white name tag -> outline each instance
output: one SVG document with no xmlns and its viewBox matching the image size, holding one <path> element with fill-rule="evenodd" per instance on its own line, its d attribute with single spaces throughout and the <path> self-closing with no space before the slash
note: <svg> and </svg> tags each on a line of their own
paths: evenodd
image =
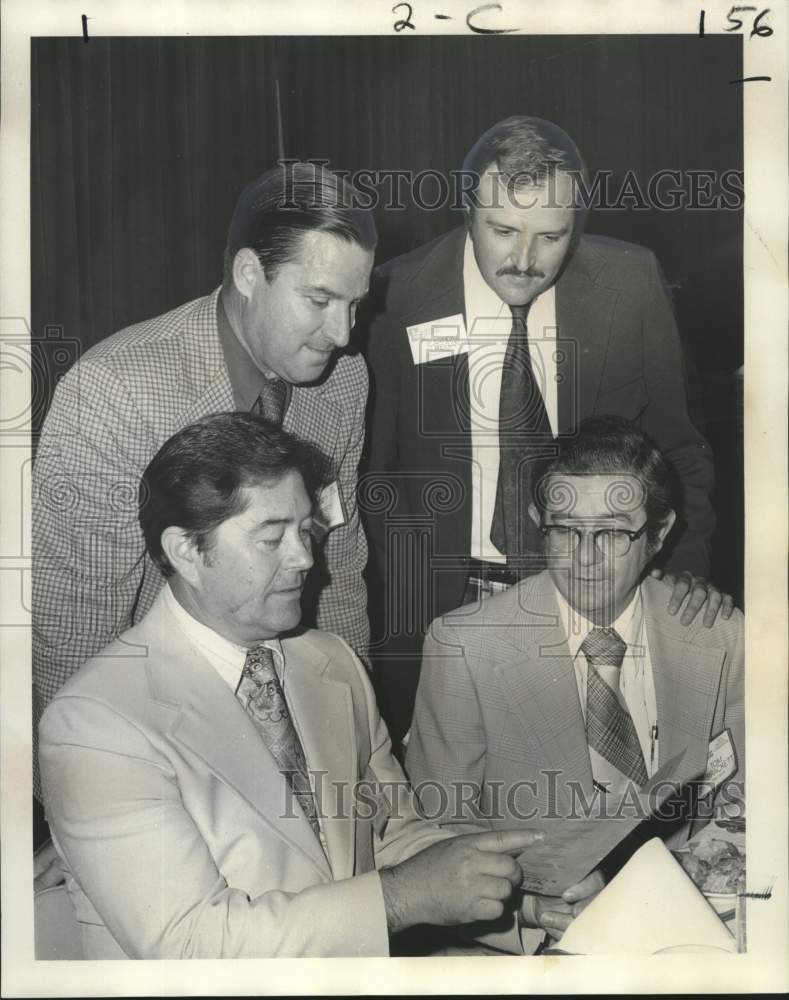
<svg viewBox="0 0 789 1000">
<path fill-rule="evenodd" d="M 716 789 L 725 781 L 734 775 L 738 767 L 736 753 L 729 730 L 725 729 L 718 735 L 712 739 L 709 745 L 707 767 L 704 777 L 703 782 L 711 791 Z"/>
<path fill-rule="evenodd" d="M 319 539 L 335 527 L 345 524 L 347 520 L 337 480 L 320 490 L 313 520 L 316 527 Z"/>
<path fill-rule="evenodd" d="M 463 314 L 458 314 L 407 327 L 406 328 L 414 364 L 421 364 L 468 352 L 468 341 Z"/>
</svg>

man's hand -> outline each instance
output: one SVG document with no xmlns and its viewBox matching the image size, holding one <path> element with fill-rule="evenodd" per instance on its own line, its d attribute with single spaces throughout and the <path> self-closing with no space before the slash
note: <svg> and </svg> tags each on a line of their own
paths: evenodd
<svg viewBox="0 0 789 1000">
<path fill-rule="evenodd" d="M 35 892 L 61 884 L 65 878 L 61 860 L 50 838 L 34 853 L 34 888 Z"/>
<path fill-rule="evenodd" d="M 719 591 L 712 583 L 687 571 L 675 575 L 665 572 L 659 568 L 654 568 L 650 575 L 655 578 L 663 580 L 673 588 L 667 610 L 669 614 L 676 616 L 686 598 L 689 598 L 680 619 L 681 624 L 686 626 L 691 624 L 703 606 L 704 608 L 703 624 L 707 629 L 713 626 L 720 610 L 721 618 L 728 620 L 732 615 L 734 608 L 734 601 L 732 597 Z"/>
<path fill-rule="evenodd" d="M 397 866 L 380 872 L 388 925 L 391 933 L 421 923 L 448 926 L 498 918 L 504 912 L 504 901 L 509 898 L 522 876 L 521 868 L 514 857 L 542 838 L 542 834 L 529 831 L 502 831 L 462 835 L 435 844 Z"/>
<path fill-rule="evenodd" d="M 604 887 L 604 879 L 599 870 L 595 870 L 580 882 L 566 889 L 560 898 L 528 894 L 524 897 L 520 917 L 522 923 L 530 927 L 537 927 L 544 930 L 553 938 L 558 941 L 574 919 Z"/>
</svg>

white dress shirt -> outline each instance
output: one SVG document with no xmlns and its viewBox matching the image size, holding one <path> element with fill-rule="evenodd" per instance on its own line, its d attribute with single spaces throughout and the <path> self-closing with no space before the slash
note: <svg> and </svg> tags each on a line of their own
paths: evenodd
<svg viewBox="0 0 789 1000">
<path fill-rule="evenodd" d="M 657 739 L 653 741 L 654 729 L 657 725 L 657 712 L 653 673 L 646 631 L 644 627 L 642 598 L 639 587 L 630 603 L 611 625 L 627 645 L 620 673 L 620 691 L 632 719 L 641 748 L 648 776 L 652 777 L 659 765 Z M 556 593 L 562 625 L 573 661 L 582 713 L 586 719 L 586 694 L 588 661 L 580 648 L 589 631 L 596 626 L 571 607 L 557 588 Z"/>
<path fill-rule="evenodd" d="M 464 254 L 463 275 L 468 348 L 469 391 L 472 452 L 472 518 L 470 556 L 484 561 L 506 563 L 506 557 L 494 546 L 489 537 L 494 513 L 500 459 L 499 452 L 498 419 L 503 363 L 512 326 L 511 310 L 489 286 L 479 271 L 470 238 L 467 234 Z M 527 321 L 530 357 L 534 374 L 541 392 L 553 434 L 557 435 L 558 415 L 557 369 L 555 348 L 556 334 L 555 290 L 552 285 L 531 303 Z"/>
<path fill-rule="evenodd" d="M 181 629 L 191 641 L 201 649 L 210 663 L 235 694 L 240 681 L 248 650 L 246 647 L 233 643 L 197 620 L 180 604 L 168 584 L 165 590 L 165 603 Z M 263 644 L 273 651 L 275 670 L 284 692 L 285 686 L 285 666 L 284 655 L 278 638 L 263 641 Z"/>
</svg>

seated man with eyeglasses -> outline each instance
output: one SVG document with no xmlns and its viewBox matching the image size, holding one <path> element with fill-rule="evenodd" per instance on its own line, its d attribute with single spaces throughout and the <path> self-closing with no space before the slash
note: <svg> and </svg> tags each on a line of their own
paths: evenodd
<svg viewBox="0 0 789 1000">
<path fill-rule="evenodd" d="M 686 628 L 666 611 L 667 586 L 647 571 L 675 522 L 675 477 L 654 443 L 631 423 L 618 417 L 597 417 L 581 423 L 577 437 L 558 441 L 558 453 L 535 471 L 528 512 L 543 534 L 548 569 L 491 598 L 461 607 L 434 622 L 426 641 L 406 768 L 426 813 L 445 825 L 493 828 L 564 826 L 590 807 L 600 810 L 643 788 L 659 767 L 684 751 L 676 778 L 684 784 L 683 796 L 671 799 L 673 814 L 645 823 L 605 864 L 559 898 L 533 897 L 528 925 L 558 937 L 577 913 L 643 838 L 658 835 L 676 848 L 723 803 L 737 811 L 744 779 L 743 616 L 739 611 L 709 629 L 695 623 Z"/>
</svg>

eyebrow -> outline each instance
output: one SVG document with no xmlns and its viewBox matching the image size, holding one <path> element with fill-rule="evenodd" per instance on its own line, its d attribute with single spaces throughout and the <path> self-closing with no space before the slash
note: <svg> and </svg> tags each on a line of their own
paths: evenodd
<svg viewBox="0 0 789 1000">
<path fill-rule="evenodd" d="M 307 513 L 300 517 L 293 516 L 276 518 L 269 518 L 255 523 L 250 530 L 254 531 L 273 526 L 286 526 L 290 524 L 301 523 L 314 517 L 314 508 L 311 506 Z"/>
<path fill-rule="evenodd" d="M 609 512 L 591 515 L 575 515 L 546 511 L 545 513 L 551 515 L 555 522 L 571 522 L 575 524 L 590 524 L 600 522 L 610 522 L 623 519 L 630 523 L 633 523 L 633 517 L 627 512 L 623 512 L 615 513 Z"/>
<path fill-rule="evenodd" d="M 341 297 L 337 292 L 325 286 L 305 285 L 307 286 L 302 286 L 300 290 L 305 292 L 321 294 L 327 297 L 335 299 Z"/>
<path fill-rule="evenodd" d="M 274 526 L 287 525 L 294 522 L 295 518 L 271 518 L 258 522 L 252 526 L 251 530 L 255 531 Z"/>
<path fill-rule="evenodd" d="M 486 219 L 485 224 L 490 228 L 494 228 L 503 229 L 511 231 L 521 231 L 519 227 L 511 225 L 491 219 Z M 566 225 L 556 229 L 540 229 L 535 231 L 537 235 L 546 234 L 559 235 L 563 235 L 570 231 L 570 227 Z"/>
</svg>

